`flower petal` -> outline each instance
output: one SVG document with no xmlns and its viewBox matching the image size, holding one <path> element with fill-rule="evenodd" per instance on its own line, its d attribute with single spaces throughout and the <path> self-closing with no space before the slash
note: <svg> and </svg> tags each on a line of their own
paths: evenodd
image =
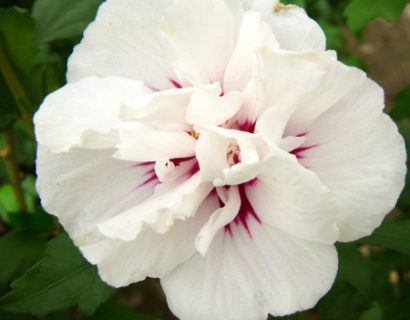
<svg viewBox="0 0 410 320">
<path fill-rule="evenodd" d="M 283 230 L 295 237 L 311 241 L 333 244 L 338 238 L 339 234 L 336 225 L 339 210 L 334 196 L 321 182 L 314 173 L 304 168 L 295 161 L 288 159 L 276 157 L 272 157 L 265 162 L 263 167 L 257 177 L 257 183 L 246 187 L 246 193 L 253 208 L 261 220 L 263 224 L 267 224 Z"/>
<path fill-rule="evenodd" d="M 281 48 L 290 51 L 324 51 L 326 48 L 326 38 L 324 33 L 318 24 L 306 14 L 305 10 L 297 6 L 291 5 L 282 5 L 276 0 L 272 1 L 260 0 L 242 0 L 246 9 L 259 11 L 264 19 L 271 27 L 276 38 L 279 43 Z"/>
<path fill-rule="evenodd" d="M 237 91 L 233 91 L 221 96 L 222 90 L 218 82 L 210 85 L 201 87 L 196 87 L 191 97 L 187 110 L 186 118 L 188 123 L 198 125 L 213 125 L 217 126 L 224 123 L 235 115 L 241 106 L 242 100 L 241 93 Z"/>
<path fill-rule="evenodd" d="M 235 42 L 237 24 L 235 15 L 224 0 L 195 1 L 189 0 L 174 0 L 167 10 L 161 29 L 168 40 L 175 53 L 175 64 L 177 69 L 182 75 L 187 80 L 193 84 L 207 84 L 215 82 L 221 82 L 223 79 L 223 75 L 228 59 L 232 53 Z"/>
<path fill-rule="evenodd" d="M 125 121 L 139 121 L 160 129 L 175 130 L 189 130 L 191 126 L 185 121 L 186 111 L 193 89 L 191 88 L 184 88 L 182 89 L 176 89 L 164 90 L 159 92 L 155 92 L 148 95 L 135 97 L 128 100 L 124 101 L 120 111 L 120 118 Z"/>
<path fill-rule="evenodd" d="M 169 307 L 180 320 L 194 319 L 199 320 L 265 320 L 268 314 L 283 315 L 311 308 L 331 287 L 337 271 L 337 254 L 334 246 L 310 242 L 294 238 L 281 230 L 270 226 L 260 225 L 252 219 L 249 223 L 253 237 L 251 239 L 245 229 L 240 226 L 233 225 L 233 238 L 221 230 L 216 236 L 204 258 L 199 253 L 160 280 L 166 294 Z"/>
<path fill-rule="evenodd" d="M 210 130 L 206 130 L 200 133 L 196 146 L 196 157 L 198 161 L 200 169 L 200 172 L 204 181 L 212 181 L 217 178 L 222 176 L 222 170 L 229 167 L 227 159 L 227 151 L 229 146 L 230 140 L 225 138 L 225 137 Z"/>
<path fill-rule="evenodd" d="M 111 285 L 118 287 L 124 286 L 136 282 L 141 281 L 147 277 L 160 277 L 170 272 L 177 266 L 188 259 L 195 252 L 194 239 L 199 230 L 207 218 L 219 205 L 216 197 L 206 199 L 199 209 L 195 216 L 184 221 L 177 222 L 167 234 L 159 234 L 149 229 L 143 231 L 135 240 L 128 242 L 102 238 L 101 241 L 81 247 L 80 248 L 85 257 L 92 263 L 97 265 L 99 273 L 103 280 Z"/>
<path fill-rule="evenodd" d="M 244 14 L 241 26 L 239 30 L 238 38 L 235 49 L 230 59 L 225 72 L 223 87 L 226 92 L 234 90 L 243 90 L 248 82 L 253 78 L 257 70 L 258 58 L 258 51 L 267 46 L 274 49 L 279 47 L 270 27 L 266 23 L 262 21 L 259 12 L 249 11 Z"/>
<path fill-rule="evenodd" d="M 403 138 L 398 134 L 397 127 L 389 117 L 382 113 L 384 102 L 383 90 L 376 84 L 368 79 L 359 86 L 351 93 L 326 112 L 308 128 L 305 145 L 314 145 L 318 146 L 304 152 L 300 162 L 317 174 L 321 180 L 334 194 L 338 201 L 341 212 L 338 222 L 341 241 L 351 241 L 368 235 L 380 224 L 387 213 L 394 208 L 399 195 L 404 185 L 406 154 Z"/>
<path fill-rule="evenodd" d="M 278 108 L 272 107 L 266 110 L 259 118 L 256 123 L 255 130 L 260 133 L 272 144 L 277 146 L 281 142 L 283 134 L 289 118 L 289 114 L 287 114 L 282 110 Z"/>
<path fill-rule="evenodd" d="M 303 105 L 306 98 L 311 96 L 312 92 L 320 85 L 331 66 L 330 61 L 327 54 L 323 53 L 307 52 L 300 53 L 280 51 L 265 50 L 262 54 L 263 66 L 263 78 L 266 84 L 267 98 L 267 106 L 271 106 L 282 109 L 285 114 L 292 114 L 294 110 Z"/>
<path fill-rule="evenodd" d="M 215 236 L 224 226 L 229 224 L 235 218 L 239 211 L 241 205 L 241 201 L 238 190 L 237 186 L 231 186 L 227 192 L 226 199 L 223 207 L 215 210 L 210 217 L 206 223 L 201 229 L 195 240 L 195 246 L 197 250 L 201 255 L 205 256 L 211 243 Z"/>
<path fill-rule="evenodd" d="M 52 153 L 45 147 L 40 144 L 37 155 L 37 190 L 41 198 L 42 204 L 46 211 L 58 217 L 60 222 L 69 233 L 74 242 L 79 245 L 89 243 L 99 234 L 96 225 L 106 219 L 114 216 L 138 204 L 152 193 L 154 184 L 148 182 L 141 187 L 137 187 L 146 178 L 145 174 L 150 170 L 150 166 L 139 166 L 131 162 L 117 160 L 112 158 L 115 149 L 95 150 L 90 150 L 74 148 L 68 152 L 58 154 Z"/>
<path fill-rule="evenodd" d="M 132 241 L 148 226 L 158 233 L 165 233 L 170 231 L 176 219 L 183 220 L 193 216 L 202 202 L 212 190 L 212 185 L 208 183 L 201 184 L 201 178 L 198 173 L 187 180 L 183 177 L 173 182 L 159 186 L 153 195 L 142 203 L 110 219 L 99 224 L 98 228 L 103 235 L 110 238 L 125 241 Z"/>
<path fill-rule="evenodd" d="M 134 79 L 141 80 L 151 88 L 162 89 L 174 87 L 170 80 L 177 78 L 171 66 L 171 60 L 169 48 L 158 30 L 164 12 L 171 0 L 158 0 L 154 1 L 148 0 L 108 0 L 100 6 L 96 19 L 86 30 L 80 44 L 76 47 L 68 62 L 67 78 L 70 83 L 92 75 L 105 76 L 115 75 Z"/>
<path fill-rule="evenodd" d="M 166 130 L 156 129 L 139 123 L 129 122 L 124 122 L 120 124 L 119 135 L 121 144 L 117 145 L 118 150 L 114 157 L 123 160 L 138 161 L 152 161 L 177 158 L 189 157 L 195 155 L 195 146 L 196 140 L 188 133 L 182 130 Z"/>
<path fill-rule="evenodd" d="M 261 135 L 252 134 L 245 132 L 217 127 L 194 127 L 200 134 L 197 145 L 196 151 L 196 155 L 201 172 L 205 181 L 213 181 L 215 186 L 232 185 L 243 183 L 253 179 L 257 174 L 257 169 L 260 165 L 261 160 L 265 157 L 269 148 Z M 239 163 L 229 165 L 227 158 L 230 151 L 229 146 L 237 146 L 237 155 Z"/>
<path fill-rule="evenodd" d="M 304 99 L 303 104 L 299 106 L 292 115 L 286 128 L 286 135 L 296 135 L 302 132 L 307 132 L 307 127 L 319 117 L 324 112 L 338 102 L 344 97 L 348 95 L 356 88 L 366 81 L 366 74 L 362 71 L 356 68 L 350 67 L 345 65 L 333 58 L 324 56 L 323 58 L 329 62 L 329 70 L 315 89 Z"/>
<path fill-rule="evenodd" d="M 271 13 L 276 5 L 279 3 L 279 0 L 269 0 L 271 1 L 263 0 L 241 0 L 243 7 L 247 10 L 251 10 L 258 11 L 263 14 Z"/>
<path fill-rule="evenodd" d="M 119 120 L 118 115 L 121 103 L 125 99 L 145 94 L 150 91 L 141 82 L 129 79 L 114 77 L 101 78 L 90 77 L 73 84 L 69 84 L 47 96 L 34 118 L 37 141 L 41 144 L 46 145 L 54 152 L 67 151 L 71 146 L 80 145 L 87 148 L 113 148 L 118 139 L 110 137 L 110 131 L 118 126 Z M 98 134 L 107 136 L 99 139 L 94 136 Z M 94 139 L 88 143 L 87 139 Z M 94 141 L 99 144 L 90 143 Z"/>
</svg>

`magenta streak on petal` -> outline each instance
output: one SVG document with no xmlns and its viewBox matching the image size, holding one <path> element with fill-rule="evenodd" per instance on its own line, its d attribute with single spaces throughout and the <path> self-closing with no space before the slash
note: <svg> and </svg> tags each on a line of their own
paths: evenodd
<svg viewBox="0 0 410 320">
<path fill-rule="evenodd" d="M 290 152 L 291 154 L 295 155 L 297 159 L 301 159 L 305 157 L 301 154 L 306 151 L 314 148 L 318 146 L 319 145 L 312 145 L 310 146 L 302 146 L 295 149 Z"/>
<path fill-rule="evenodd" d="M 178 166 L 185 162 L 195 159 L 195 156 L 189 156 L 191 157 L 178 158 L 174 158 L 169 160 L 174 163 L 175 166 Z M 198 161 L 195 161 L 192 166 L 188 171 L 187 173 L 189 178 L 193 176 L 195 174 L 200 170 Z"/>
<path fill-rule="evenodd" d="M 154 184 L 155 185 L 159 183 L 159 180 L 155 172 L 154 166 L 154 162 L 143 162 L 134 166 L 152 166 L 144 175 L 145 178 L 144 179 L 137 187 L 138 188 L 145 186 L 153 182 Z"/>
<path fill-rule="evenodd" d="M 169 79 L 169 80 L 175 88 L 180 89 L 182 88 L 182 85 L 180 83 L 173 79 Z"/>
<path fill-rule="evenodd" d="M 131 167 L 141 167 L 154 166 L 155 164 L 155 162 L 138 162 L 140 163 L 136 163 Z"/>
<path fill-rule="evenodd" d="M 255 129 L 256 122 L 254 121 L 250 121 L 248 118 L 244 123 L 240 124 L 238 124 L 239 126 L 239 130 L 244 131 L 251 133 L 254 133 Z"/>
<path fill-rule="evenodd" d="M 199 167 L 199 163 L 196 161 L 192 167 L 189 171 L 188 173 L 189 177 L 191 177 L 197 173 L 197 171 L 198 173 L 200 169 Z"/>
<path fill-rule="evenodd" d="M 307 135 L 308 133 L 309 132 L 305 132 L 303 133 L 297 134 L 296 137 L 303 137 Z"/>
<path fill-rule="evenodd" d="M 175 166 L 179 166 L 180 164 L 184 162 L 189 161 L 195 158 L 195 156 L 191 156 L 191 157 L 178 158 L 174 158 L 169 161 L 172 161 L 173 162 Z"/>
<path fill-rule="evenodd" d="M 245 188 L 249 186 L 254 187 L 257 185 L 258 181 L 256 178 L 246 183 L 238 185 L 238 188 L 241 201 L 241 205 L 239 211 L 233 222 L 237 225 L 243 224 L 242 225 L 246 230 L 249 236 L 252 238 L 252 235 L 248 225 L 248 219 L 251 217 L 255 219 L 260 225 L 262 222 L 252 206 L 246 194 Z M 232 222 L 224 227 L 225 233 L 228 233 L 232 238 L 233 234 L 231 227 Z"/>
</svg>

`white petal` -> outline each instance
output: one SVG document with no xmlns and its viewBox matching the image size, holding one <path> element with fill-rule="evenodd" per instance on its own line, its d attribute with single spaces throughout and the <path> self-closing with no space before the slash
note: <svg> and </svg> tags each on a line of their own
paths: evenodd
<svg viewBox="0 0 410 320">
<path fill-rule="evenodd" d="M 278 108 L 272 107 L 266 110 L 260 117 L 257 121 L 255 127 L 256 131 L 262 134 L 268 141 L 274 145 L 278 145 L 282 139 L 283 134 L 289 118 L 289 114 L 287 114 L 282 110 Z"/>
<path fill-rule="evenodd" d="M 247 10 L 253 10 L 258 11 L 263 14 L 271 13 L 276 5 L 279 3 L 279 0 L 269 0 L 271 1 L 263 0 L 241 0 L 243 4 L 243 7 Z"/>
<path fill-rule="evenodd" d="M 329 62 L 329 69 L 316 89 L 304 99 L 303 103 L 292 115 L 287 126 L 286 131 L 287 135 L 296 135 L 303 132 L 307 132 L 306 128 L 324 112 L 338 102 L 344 97 L 349 94 L 366 80 L 366 74 L 357 68 L 349 67 L 332 58 L 325 57 L 323 58 Z"/>
<path fill-rule="evenodd" d="M 185 121 L 186 109 L 192 92 L 192 88 L 186 88 L 182 89 L 173 89 L 156 92 L 148 95 L 137 97 L 124 101 L 120 111 L 120 116 L 122 120 L 136 120 L 162 129 L 173 130 L 190 130 L 190 125 Z"/>
<path fill-rule="evenodd" d="M 268 104 L 268 96 L 267 87 L 265 82 L 260 76 L 253 78 L 246 84 L 243 94 L 243 104 L 241 108 L 236 117 L 236 120 L 239 126 L 244 130 L 249 132 L 253 132 L 252 127 L 254 126 L 257 119 L 264 111 Z M 259 58 L 258 64 L 260 65 L 259 68 L 262 69 L 262 62 Z"/>
<path fill-rule="evenodd" d="M 243 90 L 245 86 L 254 75 L 257 69 L 258 57 L 257 53 L 263 48 L 267 46 L 273 49 L 279 47 L 270 27 L 266 23 L 262 21 L 259 13 L 252 11 L 245 12 L 240 29 L 236 46 L 231 58 L 227 66 L 224 78 L 224 90 L 227 92 L 234 90 Z"/>
<path fill-rule="evenodd" d="M 300 53 L 265 50 L 262 54 L 264 79 L 266 83 L 266 88 L 268 95 L 267 100 L 268 106 L 280 108 L 286 113 L 292 113 L 298 107 L 302 107 L 306 98 L 311 96 L 312 92 L 319 86 L 330 68 L 330 59 L 327 54 L 322 53 L 306 52 Z"/>
<path fill-rule="evenodd" d="M 148 226 L 159 233 L 165 233 L 170 231 L 176 219 L 184 220 L 194 215 L 200 205 L 212 189 L 212 185 L 208 183 L 201 184 L 201 180 L 200 175 L 196 174 L 186 181 L 184 177 L 174 182 L 171 182 L 166 185 L 160 185 L 152 196 L 139 205 L 128 210 L 113 218 L 103 222 L 98 227 L 100 231 L 104 236 L 125 241 L 133 241 L 138 235 L 138 234 Z"/>
<path fill-rule="evenodd" d="M 240 163 L 233 166 L 227 169 L 223 169 L 223 177 L 215 179 L 214 184 L 215 186 L 234 185 L 238 185 L 252 180 L 256 177 L 261 166 L 261 162 L 257 162 L 253 163 L 248 164 L 244 163 Z"/>
<path fill-rule="evenodd" d="M 246 193 L 253 208 L 264 224 L 268 224 L 279 228 L 296 237 L 307 240 L 333 244 L 338 238 L 339 234 L 336 225 L 339 210 L 333 195 L 320 181 L 315 174 L 309 171 L 296 162 L 286 159 L 273 157 L 266 161 L 263 168 L 257 177 L 257 183 L 246 187 Z"/>
<path fill-rule="evenodd" d="M 215 186 L 232 185 L 243 183 L 253 179 L 257 174 L 257 169 L 260 165 L 261 160 L 265 157 L 268 148 L 262 136 L 236 130 L 232 130 L 219 127 L 194 127 L 200 134 L 196 151 L 197 160 L 205 181 L 213 181 Z M 240 163 L 235 164 L 230 167 L 227 160 L 229 149 L 232 145 L 238 146 L 240 155 Z"/>
<path fill-rule="evenodd" d="M 262 140 L 262 135 L 251 134 L 247 132 L 237 131 L 239 130 L 228 129 L 220 127 L 202 127 L 196 126 L 195 129 L 201 134 L 207 130 L 209 130 L 229 140 L 234 140 L 239 147 L 241 152 L 241 161 L 245 163 L 253 163 L 258 161 L 261 157 L 259 153 L 260 149 L 260 144 Z"/>
<path fill-rule="evenodd" d="M 235 218 L 239 211 L 241 205 L 241 201 L 238 190 L 237 186 L 231 186 L 227 193 L 227 198 L 224 203 L 223 207 L 216 210 L 212 214 L 206 223 L 201 229 L 198 235 L 195 240 L 195 244 L 196 248 L 201 255 L 205 256 L 212 241 L 217 233 L 226 225 L 227 225 Z"/>
<path fill-rule="evenodd" d="M 176 76 L 171 67 L 169 48 L 163 40 L 158 28 L 165 10 L 171 0 L 158 0 L 154 1 L 148 0 L 109 0 L 101 5 L 95 20 L 86 30 L 81 43 L 75 49 L 68 62 L 67 78 L 70 83 L 91 75 L 104 76 L 114 75 L 141 80 L 152 88 L 161 89 L 174 87 L 171 80 L 177 80 Z"/>
<path fill-rule="evenodd" d="M 156 161 L 154 167 L 156 176 L 160 182 L 168 182 L 177 179 L 183 175 L 187 174 L 197 163 L 196 159 L 189 159 L 189 158 L 177 165 L 171 160 L 167 159 L 161 160 Z"/>
<path fill-rule="evenodd" d="M 196 146 L 196 157 L 198 161 L 200 169 L 200 172 L 204 181 L 212 181 L 217 178 L 222 176 L 222 170 L 229 167 L 227 159 L 227 152 L 230 141 L 230 139 L 226 139 L 225 137 L 214 132 L 210 130 L 206 130 L 200 133 Z"/>
<path fill-rule="evenodd" d="M 175 0 L 168 8 L 161 28 L 175 52 L 175 66 L 187 80 L 194 84 L 207 84 L 215 82 L 222 81 L 225 68 L 234 46 L 236 33 L 236 17 L 229 6 L 222 0 L 197 1 L 187 0 Z"/>
<path fill-rule="evenodd" d="M 307 51 L 311 50 L 316 51 L 324 51 L 326 48 L 326 38 L 324 33 L 318 24 L 314 20 L 310 18 L 302 8 L 290 5 L 288 6 L 280 7 L 276 10 L 272 10 L 272 13 L 266 17 L 267 22 L 269 23 L 282 49 L 293 51 Z"/>
<path fill-rule="evenodd" d="M 194 241 L 196 235 L 203 224 L 209 216 L 219 205 L 216 197 L 208 199 L 203 203 L 194 217 L 182 222 L 176 222 L 171 231 L 165 234 L 158 234 L 149 229 L 142 232 L 137 239 L 129 242 L 124 242 L 120 240 L 103 239 L 99 242 L 81 247 L 80 248 L 85 257 L 93 264 L 97 264 L 99 273 L 104 281 L 116 287 L 125 286 L 134 282 L 141 281 L 147 277 L 160 277 L 170 272 L 181 263 L 185 261 L 195 252 Z"/>
<path fill-rule="evenodd" d="M 303 152 L 303 158 L 299 160 L 311 170 L 315 172 L 326 186 L 333 192 L 338 201 L 341 212 L 338 223 L 341 232 L 340 241 L 351 241 L 370 234 L 380 224 L 387 213 L 394 208 L 399 195 L 404 185 L 406 154 L 403 139 L 398 133 L 396 126 L 389 117 L 381 112 L 384 105 L 384 98 L 382 89 L 371 80 L 367 80 L 325 113 L 308 128 L 305 145 L 318 146 Z"/>
<path fill-rule="evenodd" d="M 88 243 L 92 242 L 98 232 L 96 225 L 100 222 L 136 205 L 149 196 L 153 190 L 153 183 L 141 184 L 148 179 L 145 175 L 152 167 L 143 165 L 139 166 L 132 162 L 120 161 L 112 159 L 113 149 L 97 150 L 73 149 L 69 152 L 61 154 L 52 153 L 40 144 L 37 155 L 37 190 L 41 198 L 42 204 L 46 211 L 58 217 L 60 222 L 69 233 L 77 245 Z"/>
<path fill-rule="evenodd" d="M 166 294 L 169 307 L 179 319 L 184 320 L 265 320 L 269 313 L 276 315 L 285 315 L 313 307 L 332 285 L 337 271 L 337 253 L 333 246 L 297 239 L 274 227 L 258 225 L 256 221 L 250 221 L 252 239 L 241 226 L 233 226 L 233 237 L 220 231 L 212 243 L 205 258 L 197 254 L 160 280 Z"/>
<path fill-rule="evenodd" d="M 91 77 L 73 84 L 69 84 L 47 96 L 34 118 L 37 141 L 41 144 L 46 145 L 55 152 L 67 151 L 71 146 L 80 145 L 89 148 L 101 148 L 114 147 L 117 140 L 110 131 L 119 124 L 118 114 L 122 100 L 132 97 L 146 94 L 149 90 L 141 82 L 129 79 L 114 77 L 101 78 Z M 98 140 L 99 133 L 102 137 Z"/>
<path fill-rule="evenodd" d="M 288 136 L 281 140 L 279 144 L 279 148 L 285 151 L 290 152 L 300 147 L 304 144 L 306 140 L 305 136 Z"/>
<path fill-rule="evenodd" d="M 196 140 L 188 133 L 182 130 L 165 130 L 157 129 L 137 123 L 129 122 L 125 122 L 120 125 L 119 133 L 120 137 L 120 144 L 117 146 L 118 150 L 115 156 L 117 159 L 136 161 L 152 161 L 177 158 L 189 157 L 195 154 L 195 146 Z"/>
<path fill-rule="evenodd" d="M 235 115 L 241 106 L 242 101 L 241 92 L 233 91 L 221 96 L 222 91 L 219 84 L 216 83 L 211 85 L 202 87 L 196 87 L 191 97 L 187 110 L 186 118 L 188 123 L 199 125 L 213 125 L 217 126 L 222 124 Z"/>
</svg>

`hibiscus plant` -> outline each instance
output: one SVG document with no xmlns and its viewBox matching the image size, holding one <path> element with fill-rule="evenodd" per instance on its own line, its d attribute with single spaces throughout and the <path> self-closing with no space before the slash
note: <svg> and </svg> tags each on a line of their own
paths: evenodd
<svg viewBox="0 0 410 320">
<path fill-rule="evenodd" d="M 230 320 L 301 319 L 357 319 L 361 320 L 410 319 L 410 191 L 406 185 L 407 161 L 406 143 L 410 137 L 409 50 L 408 37 L 410 9 L 406 0 L 284 0 L 0 0 L 0 319 L 69 319 L 108 320 L 137 319 Z"/>
</svg>

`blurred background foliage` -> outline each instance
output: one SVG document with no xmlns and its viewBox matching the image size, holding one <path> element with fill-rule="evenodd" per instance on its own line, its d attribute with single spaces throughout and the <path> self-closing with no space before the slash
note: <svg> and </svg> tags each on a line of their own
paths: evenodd
<svg viewBox="0 0 410 320">
<path fill-rule="evenodd" d="M 74 45 L 80 41 L 83 30 L 94 17 L 101 0 L 0 0 L 0 265 L 0 320 L 22 320 L 31 319 L 64 320 L 86 319 L 95 320 L 135 320 L 174 319 L 167 308 L 164 297 L 156 280 L 148 280 L 117 291 L 100 281 L 95 267 L 87 263 L 55 220 L 42 209 L 35 188 L 35 156 L 36 146 L 33 133 L 32 117 L 45 95 L 64 85 L 67 59 Z M 328 49 L 337 50 L 340 61 L 366 70 L 370 76 L 384 87 L 386 94 L 386 110 L 396 122 L 408 145 L 410 141 L 410 8 L 407 0 L 289 0 L 281 2 L 300 5 L 318 22 L 326 33 Z M 410 320 L 410 184 L 406 185 L 396 209 L 388 215 L 383 224 L 369 237 L 347 244 L 337 244 L 340 259 L 338 276 L 332 289 L 314 309 L 279 319 Z"/>
</svg>

